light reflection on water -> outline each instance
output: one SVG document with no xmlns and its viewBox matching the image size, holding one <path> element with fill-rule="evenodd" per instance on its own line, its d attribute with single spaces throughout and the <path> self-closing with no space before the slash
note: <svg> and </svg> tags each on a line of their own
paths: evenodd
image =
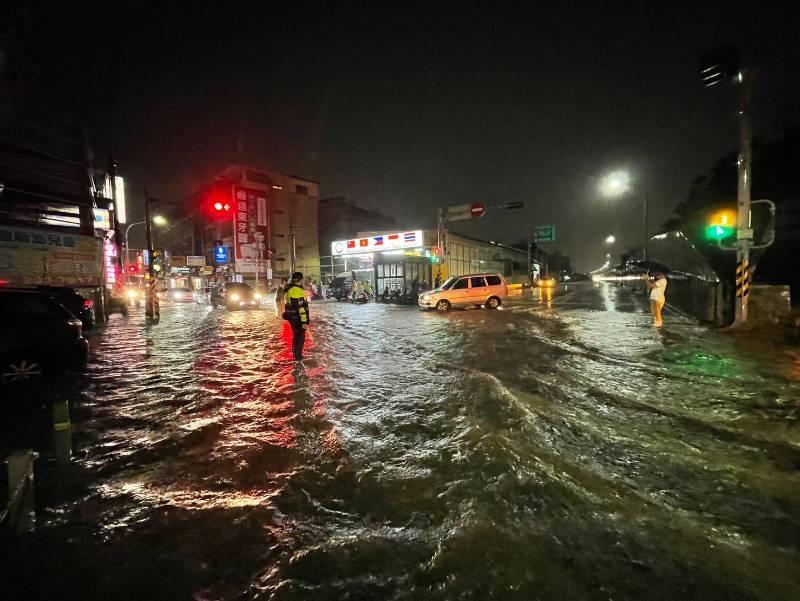
<svg viewBox="0 0 800 601">
<path fill-rule="evenodd" d="M 667 339 L 653 330 L 624 290 L 596 289 L 592 310 L 551 312 L 560 300 L 569 308 L 573 290 L 551 292 L 532 306 L 517 298 L 503 312 L 467 311 L 442 315 L 389 305 L 314 304 L 307 363 L 299 369 L 290 359 L 288 327 L 268 312 L 223 312 L 187 305 L 165 311 L 160 325 L 148 329 L 138 316 L 112 322 L 100 340 L 87 391 L 79 405 L 80 489 L 49 491 L 54 507 L 37 540 L 82 566 L 75 576 L 87 598 L 114 598 L 429 599 L 480 598 L 541 599 L 791 599 L 800 598 L 800 585 L 792 576 L 800 558 L 800 454 L 795 400 L 800 397 L 797 385 L 765 371 L 725 341 L 710 343 L 707 333 L 688 325 L 675 326 Z M 602 311 L 610 304 L 622 312 Z"/>
</svg>

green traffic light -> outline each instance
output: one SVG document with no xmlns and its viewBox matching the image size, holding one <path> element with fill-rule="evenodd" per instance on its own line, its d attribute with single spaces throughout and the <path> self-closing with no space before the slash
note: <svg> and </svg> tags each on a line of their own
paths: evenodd
<svg viewBox="0 0 800 601">
<path fill-rule="evenodd" d="M 735 233 L 735 228 L 730 226 L 715 225 L 711 225 L 706 228 L 705 233 L 706 238 L 710 240 L 715 240 L 719 241 L 731 236 Z"/>
</svg>

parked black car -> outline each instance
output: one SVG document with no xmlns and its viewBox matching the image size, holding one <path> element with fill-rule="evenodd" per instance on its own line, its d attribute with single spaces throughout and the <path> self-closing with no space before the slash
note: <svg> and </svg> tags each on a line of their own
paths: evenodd
<svg viewBox="0 0 800 601">
<path fill-rule="evenodd" d="M 93 301 L 83 296 L 74 289 L 69 287 L 64 287 L 44 285 L 36 286 L 36 290 L 46 293 L 54 297 L 74 315 L 80 319 L 84 330 L 91 329 L 95 324 L 95 314 Z"/>
<path fill-rule="evenodd" d="M 213 287 L 210 294 L 210 302 L 214 308 L 220 307 L 224 307 L 230 310 L 257 308 L 261 306 L 261 293 L 254 290 L 249 284 L 234 282 L 227 282 Z"/>
<path fill-rule="evenodd" d="M 49 375 L 84 368 L 88 357 L 88 344 L 82 333 L 82 323 L 55 297 L 42 291 L 0 289 L 0 387 L 6 387 L 32 384 Z"/>
</svg>

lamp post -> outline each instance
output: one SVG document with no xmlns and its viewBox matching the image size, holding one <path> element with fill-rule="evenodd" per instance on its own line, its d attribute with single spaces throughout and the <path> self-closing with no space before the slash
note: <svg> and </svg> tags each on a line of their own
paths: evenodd
<svg viewBox="0 0 800 601">
<path fill-rule="evenodd" d="M 600 180 L 600 192 L 606 197 L 619 197 L 624 195 L 631 191 L 632 187 L 630 174 L 627 171 L 622 170 L 609 173 Z M 643 254 L 643 259 L 647 261 L 648 223 L 648 196 L 646 191 L 642 191 L 642 212 Z M 609 244 L 609 238 L 615 238 L 610 236 L 606 240 Z"/>
<path fill-rule="evenodd" d="M 141 220 L 143 221 L 134 222 L 127 225 L 124 236 L 125 256 L 125 263 L 130 265 L 129 254 L 129 246 L 128 239 L 131 228 L 137 225 L 147 224 L 146 220 Z M 157 215 L 153 217 L 152 221 L 155 225 L 162 226 L 167 225 L 167 221 L 162 215 Z M 126 281 L 127 279 L 127 270 L 126 272 Z"/>
</svg>

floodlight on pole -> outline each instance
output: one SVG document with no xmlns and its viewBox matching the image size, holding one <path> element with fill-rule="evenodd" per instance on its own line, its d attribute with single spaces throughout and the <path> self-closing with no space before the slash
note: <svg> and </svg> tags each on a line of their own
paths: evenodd
<svg viewBox="0 0 800 601">
<path fill-rule="evenodd" d="M 616 241 L 616 239 L 614 235 L 609 235 L 605 240 L 606 244 L 614 244 Z"/>
<path fill-rule="evenodd" d="M 619 197 L 625 195 L 634 188 L 631 176 L 627 170 L 617 170 L 606 175 L 600 179 L 599 186 L 600 193 L 606 197 Z M 642 244 L 643 257 L 646 261 L 647 257 L 648 227 L 648 199 L 646 191 L 641 191 L 642 197 L 642 207 L 643 211 L 642 215 L 643 245 Z"/>
<path fill-rule="evenodd" d="M 630 175 L 627 171 L 621 170 L 612 172 L 603 177 L 600 182 L 600 190 L 603 195 L 607 197 L 617 197 L 623 195 L 628 192 L 631 186 L 631 179 Z"/>
</svg>

